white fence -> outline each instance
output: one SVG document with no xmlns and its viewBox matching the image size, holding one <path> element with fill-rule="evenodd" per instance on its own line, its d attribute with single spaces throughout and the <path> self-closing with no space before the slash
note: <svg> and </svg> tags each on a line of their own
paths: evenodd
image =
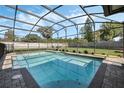
<svg viewBox="0 0 124 93">
<path fill-rule="evenodd" d="M 69 45 L 66 43 L 34 43 L 20 42 L 1 42 L 7 45 L 6 46 L 7 50 L 9 50 L 9 51 L 13 49 L 13 47 L 14 47 L 15 50 L 20 49 L 33 49 L 42 48 L 40 49 L 45 48 L 53 48 L 62 47 L 66 47 Z M 13 45 L 14 45 L 14 46 L 13 46 Z"/>
</svg>

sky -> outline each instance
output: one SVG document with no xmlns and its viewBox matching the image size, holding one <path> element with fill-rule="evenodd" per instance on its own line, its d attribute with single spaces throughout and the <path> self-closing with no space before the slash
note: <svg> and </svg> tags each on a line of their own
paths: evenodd
<svg viewBox="0 0 124 93">
<path fill-rule="evenodd" d="M 55 11 L 63 15 L 68 18 L 75 17 L 73 16 L 78 16 L 84 14 L 85 14 L 81 9 L 79 6 L 71 5 L 66 5 L 61 7 L 56 10 Z M 24 9 L 29 12 L 34 13 L 34 14 L 39 16 L 40 17 L 49 12 L 48 10 L 47 10 L 43 7 L 35 5 L 36 6 L 26 5 L 19 5 L 18 8 Z M 24 13 L 19 11 L 17 13 L 17 19 L 28 22 L 35 24 L 38 20 L 38 18 Z M 9 8 L 5 6 L 0 5 L 0 16 L 4 16 L 12 18 L 14 18 L 14 9 Z M 55 22 L 58 22 L 64 20 L 64 18 L 60 17 L 57 15 L 53 13 L 51 13 L 44 17 Z M 96 13 L 103 12 L 103 8 L 100 6 L 96 6 L 91 8 L 86 8 L 86 11 L 89 13 Z M 119 13 L 121 14 L 117 14 L 107 17 L 108 18 L 113 19 L 120 22 L 124 21 L 124 13 Z M 13 21 L 4 19 L 0 17 L 0 25 L 3 25 L 12 27 L 13 25 Z M 25 23 L 16 22 L 16 27 L 31 30 L 33 26 L 31 25 L 23 24 Z M 68 28 L 67 29 L 67 33 L 69 36 L 69 38 L 73 38 L 76 36 L 72 36 L 72 35 L 77 33 L 75 27 L 70 27 Z M 70 20 L 76 23 L 84 23 L 86 21 L 87 17 L 88 16 L 83 16 L 85 17 L 82 17 Z M 30 32 L 19 30 L 15 30 L 15 35 L 20 36 L 24 36 Z M 42 20 L 38 22 L 38 25 L 43 26 L 52 26 L 50 25 L 54 24 L 49 22 Z M 90 17 L 92 17 L 94 21 L 98 21 L 98 22 L 102 21 L 103 22 L 107 21 L 107 20 L 99 18 L 92 16 Z M 59 23 L 65 26 L 72 25 L 74 24 L 68 21 L 63 21 L 65 22 Z M 61 37 L 66 35 L 65 34 L 64 30 L 60 30 L 59 32 L 59 36 Z M 62 27 L 58 25 L 54 25 L 53 28 L 57 30 L 62 28 Z M 51 5 L 47 6 L 50 7 L 52 9 L 58 6 L 56 5 Z M 96 24 L 96 30 L 99 29 L 101 24 Z M 39 28 L 35 26 L 33 30 L 35 31 Z M 84 26 L 85 25 L 80 25 L 78 27 L 80 31 L 80 28 Z M 52 36 L 55 38 L 58 36 L 55 34 Z M 4 31 L 0 32 L 0 33 L 4 34 L 6 32 Z M 0 27 L 0 31 L 1 30 L 6 28 Z M 39 35 L 41 34 L 32 32 L 33 34 L 37 34 Z M 98 15 L 103 17 L 105 15 Z M 1 38 L 4 35 L 0 35 Z"/>
</svg>

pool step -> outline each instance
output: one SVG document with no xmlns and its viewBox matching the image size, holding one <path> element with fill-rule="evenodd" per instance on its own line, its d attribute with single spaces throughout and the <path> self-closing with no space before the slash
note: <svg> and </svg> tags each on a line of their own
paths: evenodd
<svg viewBox="0 0 124 93">
<path fill-rule="evenodd" d="M 87 63 L 88 65 L 91 61 L 92 63 L 92 60 L 88 60 L 88 59 L 84 61 L 78 59 L 72 58 L 67 57 L 69 58 L 65 57 L 62 57 L 64 58 L 57 58 L 59 59 L 66 62 L 71 63 L 76 65 L 83 66 L 85 65 L 85 67 Z"/>
<path fill-rule="evenodd" d="M 16 60 L 18 61 L 14 61 L 13 67 L 14 69 L 19 68 L 21 68 L 28 67 L 26 68 L 35 66 L 49 62 L 53 60 L 55 60 L 55 58 L 53 57 L 49 57 L 48 59 L 48 56 L 46 61 L 46 58 L 41 59 L 41 58 L 38 60 L 35 59 L 32 63 L 31 60 L 32 62 L 31 58 L 29 61 L 28 59 L 26 63 L 26 60 L 20 61 Z"/>
</svg>

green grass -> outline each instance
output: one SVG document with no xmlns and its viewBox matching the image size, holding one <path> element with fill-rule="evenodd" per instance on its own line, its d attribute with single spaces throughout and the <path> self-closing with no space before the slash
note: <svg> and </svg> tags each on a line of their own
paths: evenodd
<svg viewBox="0 0 124 93">
<path fill-rule="evenodd" d="M 100 54 L 105 55 L 103 54 L 107 55 L 108 53 L 108 55 L 117 56 L 122 56 L 122 52 L 119 50 L 112 50 L 108 49 L 110 50 L 106 49 L 96 49 L 96 54 Z M 84 53 L 85 50 L 89 51 L 87 52 L 91 54 L 93 51 L 94 53 L 94 49 L 92 48 L 78 48 L 78 52 L 79 51 L 82 53 Z M 73 52 L 73 50 L 77 51 L 77 48 L 67 48 L 64 50 L 67 50 L 71 52 Z"/>
<path fill-rule="evenodd" d="M 118 50 L 112 50 L 108 49 L 110 50 L 106 49 L 96 49 L 96 54 L 108 55 L 113 56 L 117 56 L 122 57 L 123 54 L 122 51 Z M 31 51 L 36 51 L 47 50 L 45 49 L 41 49 L 38 48 L 34 49 L 17 49 L 13 51 L 18 52 Z M 84 53 L 84 51 L 88 51 L 88 54 L 90 54 L 94 52 L 94 49 L 92 48 L 78 48 L 78 52 L 81 51 L 79 52 Z M 77 53 L 77 48 L 72 48 L 68 47 L 68 48 L 61 48 L 62 51 L 64 49 L 64 51 L 68 50 L 68 52 L 73 52 L 75 50 Z M 51 49 L 54 50 L 56 49 Z M 60 49 L 59 48 L 59 50 L 60 50 Z"/>
</svg>

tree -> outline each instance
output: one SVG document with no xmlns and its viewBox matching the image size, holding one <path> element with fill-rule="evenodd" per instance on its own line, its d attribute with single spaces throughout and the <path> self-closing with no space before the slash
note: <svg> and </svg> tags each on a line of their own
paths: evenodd
<svg viewBox="0 0 124 93">
<path fill-rule="evenodd" d="M 4 40 L 5 39 L 7 41 L 13 41 L 15 36 L 13 36 L 13 31 L 12 30 L 8 30 L 8 32 L 5 32 Z"/>
<path fill-rule="evenodd" d="M 123 32 L 122 27 L 121 29 L 122 25 L 123 24 L 111 23 L 104 23 L 101 25 L 100 34 L 100 39 L 103 40 L 108 41 L 106 40 L 111 40 L 115 37 L 118 36 L 122 36 Z"/>
<path fill-rule="evenodd" d="M 41 40 L 41 38 L 36 34 L 29 34 L 25 36 L 22 40 L 22 41 L 29 42 L 36 42 Z"/>
<path fill-rule="evenodd" d="M 110 40 L 111 36 L 110 31 L 110 27 L 107 23 L 103 23 L 101 26 L 100 34 L 101 32 L 100 36 L 101 40 L 106 40 L 104 41 Z"/>
<path fill-rule="evenodd" d="M 85 40 L 86 38 L 88 42 L 92 42 L 93 41 L 93 37 L 92 32 L 93 32 L 92 28 L 92 24 L 90 19 L 88 17 L 85 23 L 87 23 L 83 26 L 85 27 L 82 27 L 80 31 L 82 32 L 82 35 Z"/>
<path fill-rule="evenodd" d="M 96 42 L 100 41 L 100 33 L 101 35 L 100 31 L 102 30 L 98 29 L 100 30 L 96 30 L 95 33 L 95 40 Z"/>
<path fill-rule="evenodd" d="M 81 27 L 80 31 L 81 37 L 82 38 L 84 38 L 85 33 L 84 32 L 84 27 Z"/>
<path fill-rule="evenodd" d="M 15 40 L 16 42 L 20 42 L 21 41 L 21 37 L 17 36 L 15 36 Z"/>
<path fill-rule="evenodd" d="M 53 30 L 53 28 L 48 26 L 43 26 L 45 27 L 41 27 L 38 29 L 37 30 L 39 33 L 40 31 L 43 37 L 48 39 L 51 38 Z"/>
</svg>

